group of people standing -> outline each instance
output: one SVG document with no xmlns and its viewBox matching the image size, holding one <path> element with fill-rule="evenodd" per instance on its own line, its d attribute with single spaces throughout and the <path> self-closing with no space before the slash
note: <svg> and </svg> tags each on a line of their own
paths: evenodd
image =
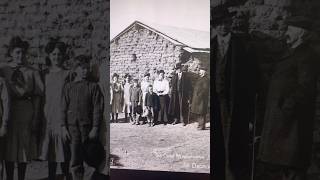
<svg viewBox="0 0 320 180">
<path fill-rule="evenodd" d="M 0 147 L 0 160 L 5 162 L 6 180 L 13 180 L 14 176 L 15 162 L 18 167 L 18 180 L 24 180 L 28 163 L 32 160 L 39 160 L 48 161 L 49 175 L 49 179 L 55 179 L 56 174 L 57 164 L 60 163 L 62 171 L 66 179 L 71 179 L 69 175 L 69 168 L 71 165 L 72 180 L 83 179 L 84 173 L 83 162 L 84 142 L 90 140 L 99 139 L 100 132 L 106 130 L 101 127 L 103 120 L 103 111 L 104 101 L 103 95 L 97 83 L 90 81 L 89 75 L 90 69 L 90 57 L 86 55 L 80 55 L 76 57 L 74 66 L 70 69 L 65 67 L 67 45 L 58 39 L 51 39 L 45 47 L 46 56 L 46 68 L 38 69 L 32 66 L 27 57 L 27 52 L 29 47 L 29 43 L 16 36 L 12 38 L 8 46 L 7 56 L 9 60 L 0 64 L 0 81 L 1 87 L 0 92 L 1 96 Z"/>
<path fill-rule="evenodd" d="M 310 38 L 315 27 L 312 21 L 305 17 L 292 15 L 283 21 L 288 25 L 284 35 L 284 50 L 272 60 L 258 55 L 252 45 L 252 37 L 249 33 L 237 34 L 232 31 L 234 17 L 236 12 L 230 12 L 226 4 L 214 7 L 212 13 L 213 27 L 217 33 L 211 41 L 214 53 L 213 62 L 214 67 L 213 80 L 213 135 L 214 151 L 213 160 L 215 176 L 219 179 L 232 180 L 252 179 L 263 180 L 307 180 L 307 171 L 311 164 L 314 125 L 316 102 L 319 62 L 319 58 L 312 48 Z M 268 63 L 270 68 L 266 71 L 262 71 L 261 63 Z M 261 133 L 256 130 L 257 125 L 261 126 Z M 282 43 L 282 39 L 278 39 L 276 43 Z M 263 48 L 259 53 L 265 53 Z M 259 45 L 265 43 L 261 41 Z"/>
<path fill-rule="evenodd" d="M 192 80 L 193 78 L 188 70 L 187 65 L 182 65 L 181 63 L 177 63 L 175 67 L 175 71 L 170 81 L 165 77 L 165 73 L 162 69 L 157 72 L 158 77 L 154 81 L 150 80 L 150 73 L 145 73 L 141 82 L 137 79 L 132 80 L 131 75 L 125 73 L 124 82 L 119 82 L 119 75 L 115 73 L 112 76 L 112 82 L 110 88 L 111 97 L 110 101 L 111 107 L 111 122 L 118 122 L 118 114 L 123 112 L 125 115 L 125 122 L 129 120 L 132 124 L 139 125 L 141 121 L 145 122 L 146 119 L 150 127 L 160 124 L 166 125 L 166 124 L 171 123 L 174 125 L 181 122 L 185 127 L 189 122 L 190 114 L 196 115 L 199 120 L 198 128 L 204 130 L 206 121 L 206 116 L 208 112 L 209 103 L 208 99 L 209 95 L 209 80 L 207 74 L 207 69 L 204 67 L 200 67 L 196 80 L 196 84 L 192 85 Z"/>
</svg>

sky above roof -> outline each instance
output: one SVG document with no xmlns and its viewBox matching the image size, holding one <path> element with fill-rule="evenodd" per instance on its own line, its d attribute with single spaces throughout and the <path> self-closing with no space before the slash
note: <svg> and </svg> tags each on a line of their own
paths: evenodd
<svg viewBox="0 0 320 180">
<path fill-rule="evenodd" d="M 210 32 L 210 1 L 208 0 L 142 0 L 110 0 L 110 40 L 126 28 L 132 23 L 136 20 L 143 22 L 150 22 L 163 25 L 179 27 L 184 28 L 193 29 Z"/>
</svg>

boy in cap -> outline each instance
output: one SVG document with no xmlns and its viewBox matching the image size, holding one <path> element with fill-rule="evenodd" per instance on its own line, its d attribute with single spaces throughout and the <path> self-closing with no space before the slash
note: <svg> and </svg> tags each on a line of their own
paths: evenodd
<svg viewBox="0 0 320 180">
<path fill-rule="evenodd" d="M 145 102 L 144 106 L 145 106 L 148 112 L 147 115 L 147 119 L 149 126 L 150 127 L 155 125 L 154 122 L 154 121 L 157 117 L 158 110 L 160 105 L 158 97 L 159 98 L 156 93 L 153 92 L 153 86 L 150 84 L 148 87 L 148 92 L 146 93 L 144 102 Z"/>
<path fill-rule="evenodd" d="M 99 128 L 101 121 L 103 117 L 103 98 L 98 84 L 89 81 L 89 72 L 90 62 L 89 64 L 90 57 L 84 55 L 76 56 L 76 68 L 75 66 L 76 77 L 74 81 L 69 83 L 64 87 L 62 99 L 63 120 L 61 125 L 62 127 L 63 136 L 64 140 L 70 142 L 71 150 L 71 168 L 72 176 L 74 180 L 82 180 L 84 175 L 83 158 L 84 149 L 82 144 L 89 139 L 97 139 L 99 134 Z"/>
<path fill-rule="evenodd" d="M 138 112 L 139 109 L 139 105 L 141 108 L 142 102 L 142 91 L 140 87 L 138 85 L 138 80 L 136 79 L 133 80 L 133 85 L 130 89 L 130 102 L 132 110 L 131 113 L 132 111 L 133 124 L 139 125 L 139 120 L 142 112 Z M 137 118 L 137 112 L 139 115 Z"/>
</svg>

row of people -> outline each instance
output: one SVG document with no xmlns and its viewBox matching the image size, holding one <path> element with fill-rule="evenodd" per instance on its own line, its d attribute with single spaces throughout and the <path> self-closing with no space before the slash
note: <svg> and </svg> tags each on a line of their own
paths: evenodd
<svg viewBox="0 0 320 180">
<path fill-rule="evenodd" d="M 149 73 L 144 74 L 144 77 L 140 84 L 138 79 L 134 79 L 131 83 L 131 77 L 128 73 L 124 77 L 124 81 L 122 84 L 119 80 L 119 75 L 115 73 L 112 76 L 112 82 L 110 88 L 111 97 L 110 101 L 111 107 L 111 121 L 118 122 L 118 114 L 123 112 L 125 116 L 126 123 L 130 117 L 130 123 L 138 125 L 140 120 L 146 119 L 150 127 L 158 123 L 161 123 L 165 125 L 171 121 L 173 125 L 182 122 L 184 126 L 188 124 L 191 113 L 196 115 L 200 115 L 198 129 L 205 129 L 205 117 L 208 112 L 209 82 L 205 67 L 201 67 L 195 84 L 192 86 L 192 77 L 188 71 L 187 73 L 187 67 L 179 63 L 175 67 L 175 72 L 170 82 L 165 77 L 165 73 L 162 69 L 158 71 L 158 78 L 151 82 Z"/>
<path fill-rule="evenodd" d="M 49 179 L 55 179 L 57 164 L 61 163 L 62 172 L 67 179 L 71 179 L 69 175 L 69 165 L 71 168 L 72 180 L 83 179 L 84 174 L 83 157 L 84 157 L 82 144 L 90 139 L 99 139 L 100 134 L 106 129 L 101 129 L 103 122 L 103 95 L 97 83 L 89 81 L 89 77 L 90 57 L 83 55 L 75 57 L 75 67 L 71 70 L 67 70 L 64 66 L 67 45 L 57 39 L 51 39 L 46 46 L 47 59 L 50 63 L 47 69 L 40 71 L 31 66 L 26 57 L 29 44 L 18 37 L 13 37 L 9 43 L 7 56 L 9 57 L 9 61 L 1 64 L 0 71 L 2 119 L 0 133 L 0 160 L 5 162 L 6 176 L 6 180 L 13 180 L 15 163 L 18 163 L 18 179 L 21 180 L 25 179 L 27 164 L 32 160 L 39 159 L 44 161 L 48 161 L 49 175 Z"/>
</svg>

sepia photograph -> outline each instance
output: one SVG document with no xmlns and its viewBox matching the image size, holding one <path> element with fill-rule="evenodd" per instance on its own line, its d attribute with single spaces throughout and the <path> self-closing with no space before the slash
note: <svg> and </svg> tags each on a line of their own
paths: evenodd
<svg viewBox="0 0 320 180">
<path fill-rule="evenodd" d="M 210 173 L 210 62 L 210 0 L 166 0 L 162 1 L 150 0 L 110 0 L 110 103 L 111 107 L 110 112 L 110 169 L 122 169 L 177 172 Z"/>
<path fill-rule="evenodd" d="M 320 66 L 320 33 L 319 12 L 320 2 L 316 0 L 216 0 L 211 0 L 211 53 L 213 69 L 211 76 L 213 80 L 212 88 L 213 155 L 213 174 L 216 179 L 227 180 L 316 180 L 320 179 L 319 149 L 320 137 L 319 131 L 320 93 L 319 72 Z"/>
<path fill-rule="evenodd" d="M 109 102 L 109 69 L 109 2 L 85 0 L 81 1 L 47 0 L 1 0 L 0 8 L 0 108 L 0 180 L 55 180 L 59 179 L 72 180 L 93 180 L 106 179 L 109 174 L 109 114 L 107 109 Z"/>
</svg>

